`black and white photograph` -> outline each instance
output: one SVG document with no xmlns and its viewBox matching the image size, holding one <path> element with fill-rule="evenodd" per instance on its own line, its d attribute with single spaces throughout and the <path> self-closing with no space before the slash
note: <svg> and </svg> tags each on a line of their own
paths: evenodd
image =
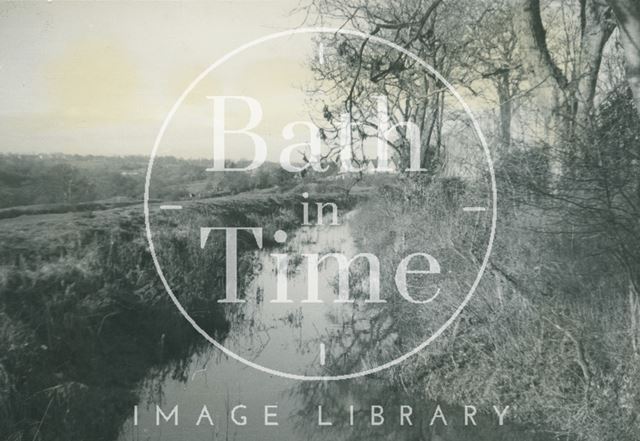
<svg viewBox="0 0 640 441">
<path fill-rule="evenodd" d="M 0 2 L 0 441 L 640 441 L 640 0 L 33 0 Z"/>
</svg>

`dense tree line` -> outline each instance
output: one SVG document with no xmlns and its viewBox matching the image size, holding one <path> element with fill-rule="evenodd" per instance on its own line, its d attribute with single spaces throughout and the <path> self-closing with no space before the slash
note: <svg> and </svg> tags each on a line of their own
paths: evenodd
<svg viewBox="0 0 640 441">
<path fill-rule="evenodd" d="M 148 157 L 113 157 L 58 155 L 28 155 L 6 154 L 0 157 L 0 208 L 38 204 L 72 203 L 111 199 L 142 200 Z M 175 199 L 198 198 L 291 184 L 295 177 L 274 164 L 267 163 L 252 174 L 232 172 L 222 173 L 209 173 L 205 171 L 208 164 L 205 160 L 186 160 L 163 156 L 155 161 L 151 197 L 161 199 Z"/>
</svg>

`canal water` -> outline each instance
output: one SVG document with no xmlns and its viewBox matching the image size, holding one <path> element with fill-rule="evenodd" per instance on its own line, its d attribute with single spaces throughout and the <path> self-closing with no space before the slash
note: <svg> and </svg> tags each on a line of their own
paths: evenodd
<svg viewBox="0 0 640 441">
<path fill-rule="evenodd" d="M 510 423 L 507 410 L 504 426 L 498 426 L 498 415 L 491 409 L 486 413 L 479 412 L 465 425 L 464 408 L 431 401 L 422 396 L 413 396 L 382 374 L 342 381 L 298 381 L 251 368 L 210 345 L 184 363 L 152 372 L 141 387 L 141 401 L 121 429 L 120 441 L 144 440 L 185 441 L 211 440 L 266 441 L 309 440 L 427 440 L 458 441 L 541 440 L 552 439 Z M 355 212 L 350 212 L 342 225 L 304 227 L 291 234 L 284 246 L 255 252 L 255 272 L 244 286 L 242 297 L 247 303 L 227 310 L 230 329 L 223 345 L 243 358 L 278 371 L 308 375 L 328 375 L 346 368 L 367 368 L 367 357 L 352 357 L 354 351 L 371 351 L 375 346 L 361 343 L 373 339 L 371 315 L 358 306 L 336 303 L 336 264 L 330 260 L 319 266 L 318 285 L 324 304 L 302 303 L 308 293 L 309 274 L 301 256 L 306 253 L 341 253 L 352 257 L 358 248 L 350 225 Z M 292 303 L 273 303 L 277 290 L 277 271 L 285 270 L 271 254 L 289 254 L 287 294 Z M 173 415 L 167 422 L 161 417 L 157 425 L 158 406 L 166 416 L 177 408 L 177 426 Z M 349 359 L 357 360 L 358 366 L 349 365 Z"/>
</svg>

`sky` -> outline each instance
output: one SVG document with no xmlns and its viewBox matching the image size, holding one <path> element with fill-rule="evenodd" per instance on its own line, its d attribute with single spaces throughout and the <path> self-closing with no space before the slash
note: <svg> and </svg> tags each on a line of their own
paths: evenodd
<svg viewBox="0 0 640 441">
<path fill-rule="evenodd" d="M 306 18 L 303 12 L 292 13 L 300 0 L 145 2 L 67 2 L 53 1 L 2 3 L 0 9 L 0 152 L 89 154 L 106 155 L 149 154 L 161 124 L 176 100 L 197 75 L 227 52 L 254 39 L 274 32 L 300 27 Z M 310 37 L 282 39 L 244 52 L 212 73 L 186 99 L 169 128 L 160 153 L 186 157 L 206 157 L 211 143 L 211 102 L 205 96 L 243 93 L 256 95 L 264 105 L 264 133 L 268 141 L 278 142 L 282 124 L 304 116 L 304 97 L 299 86 L 311 75 L 305 65 L 311 49 Z M 250 145 L 240 145 L 228 154 L 231 159 L 252 155 Z M 230 123 L 242 124 L 243 109 L 235 109 L 230 116 Z"/>
</svg>

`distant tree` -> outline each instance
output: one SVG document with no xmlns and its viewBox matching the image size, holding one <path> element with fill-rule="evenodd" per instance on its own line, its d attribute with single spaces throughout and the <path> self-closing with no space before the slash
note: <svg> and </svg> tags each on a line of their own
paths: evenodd
<svg viewBox="0 0 640 441">
<path fill-rule="evenodd" d="M 466 48 L 457 58 L 460 68 L 468 72 L 463 83 L 475 96 L 480 95 L 492 102 L 497 102 L 498 112 L 499 142 L 503 150 L 508 150 L 512 142 L 512 121 L 516 97 L 521 94 L 521 86 L 523 79 L 522 61 L 517 44 L 518 36 L 513 17 L 512 1 L 505 0 L 477 1 L 466 1 L 461 8 L 467 16 L 463 19 Z"/>
<path fill-rule="evenodd" d="M 95 198 L 94 184 L 89 181 L 76 167 L 64 163 L 62 164 L 56 164 L 46 169 L 40 178 L 39 189 L 39 202 L 44 203 L 63 202 L 68 203 L 91 200 Z"/>
<path fill-rule="evenodd" d="M 136 179 L 132 176 L 124 175 L 120 172 L 114 171 L 107 171 L 96 176 L 96 184 L 95 188 L 96 198 L 101 199 L 106 199 L 116 197 L 139 198 L 143 190 L 143 183 L 141 179 Z"/>
</svg>

